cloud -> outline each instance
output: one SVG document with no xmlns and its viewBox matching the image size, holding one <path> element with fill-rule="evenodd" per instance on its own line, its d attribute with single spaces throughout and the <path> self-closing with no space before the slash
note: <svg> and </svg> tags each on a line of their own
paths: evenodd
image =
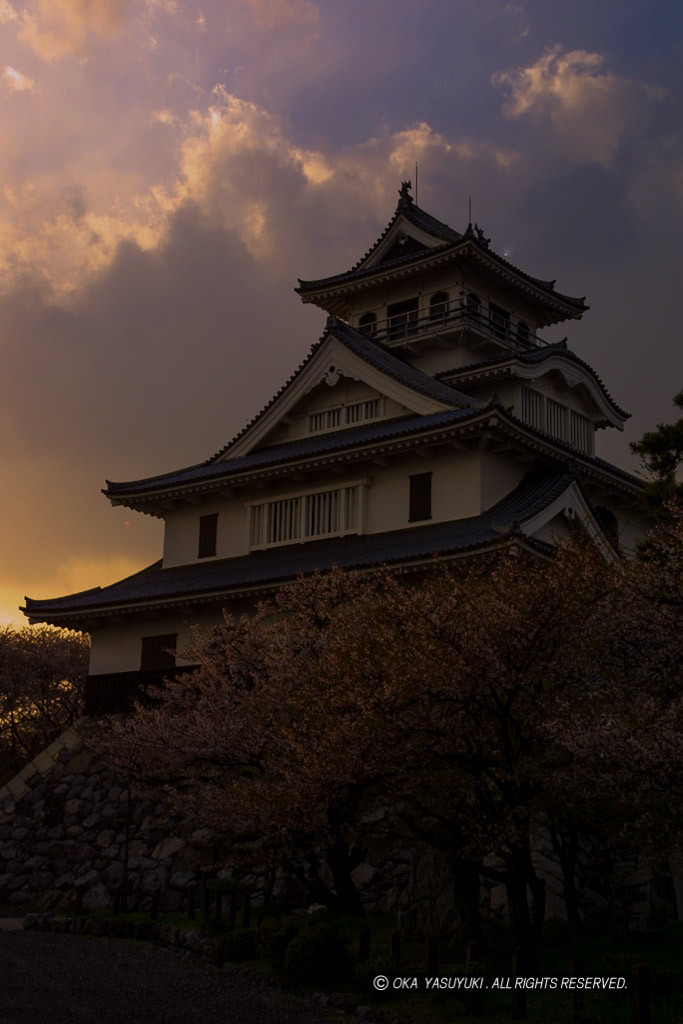
<svg viewBox="0 0 683 1024">
<path fill-rule="evenodd" d="M 576 162 L 593 162 L 608 166 L 612 163 L 623 140 L 637 135 L 654 116 L 654 108 L 669 95 L 664 89 L 637 82 L 604 70 L 605 59 L 601 54 L 579 50 L 564 53 L 561 46 L 554 46 L 535 62 L 527 67 L 497 73 L 492 76 L 492 82 L 508 91 L 503 109 L 507 117 L 514 119 L 529 117 L 543 124 L 551 123 L 555 145 L 560 147 L 563 155 Z"/>
<path fill-rule="evenodd" d="M 15 21 L 19 21 L 19 16 L 8 0 L 0 0 L 0 25 L 9 23 Z"/>
<path fill-rule="evenodd" d="M 51 178 L 36 178 L 14 187 L 6 186 L 0 194 L 0 269 L 3 273 L 5 289 L 13 287 L 13 282 L 27 275 L 37 275 L 48 281 L 55 292 L 66 297 L 113 260 L 120 242 L 133 240 L 144 249 L 158 244 L 166 228 L 166 212 L 155 201 L 153 192 L 143 198 L 132 196 L 125 202 L 115 202 L 107 209 L 89 209 L 81 186 L 64 187 Z M 125 186 L 125 175 L 121 180 Z"/>
<path fill-rule="evenodd" d="M 241 0 L 241 3 L 251 11 L 256 27 L 263 31 L 275 33 L 295 25 L 298 29 L 305 28 L 317 32 L 319 23 L 319 16 L 317 7 L 309 0 Z"/>
<path fill-rule="evenodd" d="M 91 35 L 103 39 L 111 38 L 118 31 L 126 12 L 131 7 L 131 0 L 37 0 L 32 9 L 25 11 L 20 36 L 43 60 L 50 61 L 74 54 L 86 54 L 88 39 Z"/>
<path fill-rule="evenodd" d="M 2 73 L 2 77 L 5 82 L 11 91 L 21 92 L 22 91 L 33 91 L 34 87 L 34 81 L 11 66 L 6 66 Z"/>
<path fill-rule="evenodd" d="M 520 158 L 515 151 L 475 139 L 452 139 L 423 122 L 333 151 L 303 146 L 293 140 L 281 119 L 258 104 L 241 99 L 220 86 L 213 89 L 209 104 L 184 115 L 166 106 L 149 117 L 167 141 L 171 174 L 167 179 L 148 180 L 115 166 L 102 167 L 100 161 L 6 185 L 0 195 L 0 270 L 5 270 L 6 288 L 27 275 L 39 275 L 49 284 L 57 301 L 67 302 L 115 260 L 121 244 L 132 243 L 146 252 L 165 246 L 174 214 L 190 203 L 207 225 L 234 233 L 253 258 L 280 267 L 296 262 L 304 275 L 321 243 L 328 259 L 340 253 L 341 240 L 353 238 L 357 227 L 371 219 L 380 226 L 388 198 L 402 178 L 411 176 L 418 161 L 422 180 L 451 178 L 476 167 L 478 180 L 510 170 Z M 328 244 L 335 237 L 336 249 Z"/>
</svg>

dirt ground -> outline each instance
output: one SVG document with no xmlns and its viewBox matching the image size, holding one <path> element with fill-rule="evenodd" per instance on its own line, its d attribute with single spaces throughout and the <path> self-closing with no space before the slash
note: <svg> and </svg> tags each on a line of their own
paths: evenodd
<svg viewBox="0 0 683 1024">
<path fill-rule="evenodd" d="M 0 930 L 0 1021 L 4 1024 L 165 1024 L 328 1024 L 333 1018 L 313 1003 L 260 988 L 258 984 L 167 948 L 141 942 L 19 930 Z"/>
</svg>

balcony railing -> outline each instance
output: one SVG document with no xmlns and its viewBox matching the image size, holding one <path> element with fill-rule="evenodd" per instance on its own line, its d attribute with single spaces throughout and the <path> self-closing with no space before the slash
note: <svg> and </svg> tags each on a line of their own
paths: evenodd
<svg viewBox="0 0 683 1024">
<path fill-rule="evenodd" d="M 407 344 L 434 334 L 456 331 L 467 331 L 480 335 L 483 340 L 490 340 L 505 347 L 520 351 L 527 351 L 552 344 L 534 333 L 528 325 L 518 322 L 511 322 L 499 313 L 471 305 L 458 305 L 443 303 L 436 309 L 424 312 L 402 312 L 390 318 L 360 323 L 358 329 L 365 334 L 392 347 Z"/>
<path fill-rule="evenodd" d="M 184 674 L 192 674 L 196 669 L 195 665 L 186 667 L 97 674 L 89 675 L 86 681 L 85 714 L 90 715 L 112 714 L 130 711 L 134 701 L 145 701 L 146 690 L 149 685 L 160 685 L 168 678 L 174 679 Z"/>
</svg>

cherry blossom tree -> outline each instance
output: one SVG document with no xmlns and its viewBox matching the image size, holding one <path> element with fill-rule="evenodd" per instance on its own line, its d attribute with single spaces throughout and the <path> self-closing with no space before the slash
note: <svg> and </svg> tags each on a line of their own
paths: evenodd
<svg viewBox="0 0 683 1024">
<path fill-rule="evenodd" d="M 614 602 L 609 626 L 604 635 L 600 673 L 587 690 L 579 714 L 574 715 L 569 742 L 586 769 L 586 785 L 617 810 L 621 836 L 650 849 L 654 860 L 668 857 L 680 844 L 683 833 L 683 693 L 680 688 L 683 671 L 683 508 L 671 501 L 656 528 L 649 534 L 637 560 L 623 561 L 618 570 L 619 600 Z"/>
<path fill-rule="evenodd" d="M 405 640 L 414 654 L 411 675 L 403 683 L 420 694 L 420 704 L 405 733 L 404 744 L 411 747 L 410 771 L 403 795 L 403 817 L 415 832 L 450 855 L 455 869 L 466 867 L 474 897 L 478 899 L 478 875 L 505 885 L 514 944 L 533 958 L 540 936 L 545 909 L 544 885 L 533 867 L 532 848 L 534 829 L 547 809 L 560 799 L 561 769 L 568 755 L 563 740 L 564 728 L 587 676 L 592 672 L 612 591 L 611 570 L 593 546 L 578 543 L 559 551 L 550 563 L 526 556 L 516 545 L 487 565 L 431 576 L 419 587 L 393 587 L 390 616 L 406 625 Z"/>
<path fill-rule="evenodd" d="M 149 785 L 160 787 L 175 806 L 219 828 L 253 835 L 261 852 L 288 864 L 315 899 L 338 911 L 361 908 L 351 875 L 372 835 L 419 839 L 447 855 L 468 897 L 470 928 L 476 927 L 480 876 L 505 885 L 514 944 L 534 960 L 545 912 L 545 888 L 534 867 L 533 848 L 537 829 L 550 823 L 559 831 L 611 806 L 604 796 L 639 765 L 639 808 L 673 784 L 671 765 L 680 766 L 680 623 L 683 538 L 680 524 L 657 534 L 648 561 L 607 563 L 594 545 L 579 537 L 548 560 L 530 556 L 515 538 L 494 558 L 412 574 L 331 572 L 295 582 L 249 616 L 227 617 L 220 627 L 197 631 L 187 657 L 201 666 L 197 674 L 153 690 L 151 702 L 108 729 L 102 748 L 110 759 Z M 567 895 L 571 902 L 572 857 L 567 854 Z M 610 826 L 616 837 L 622 826 L 615 819 Z M 657 734 L 637 726 L 641 717 Z"/>
<path fill-rule="evenodd" d="M 110 761 L 132 772 L 137 780 L 161 786 L 172 805 L 223 830 L 257 836 L 261 852 L 285 862 L 314 899 L 338 911 L 361 911 L 361 903 L 350 874 L 363 858 L 358 821 L 387 768 L 382 718 L 395 710 L 393 693 L 385 683 L 392 660 L 391 648 L 380 644 L 372 618 L 380 577 L 375 574 L 364 577 L 337 571 L 283 588 L 272 601 L 259 607 L 253 616 L 226 617 L 225 624 L 206 631 L 198 630 L 186 656 L 201 666 L 198 673 L 153 691 L 151 706 L 138 706 L 136 715 L 108 730 L 102 748 Z M 328 868 L 332 884 L 326 881 L 321 862 Z M 378 711 L 368 713 L 374 701 Z"/>
<path fill-rule="evenodd" d="M 0 771 L 7 776 L 16 773 L 83 713 L 83 697 L 89 650 L 89 637 L 79 633 L 47 627 L 28 627 L 18 630 L 8 627 L 0 629 Z"/>
</svg>

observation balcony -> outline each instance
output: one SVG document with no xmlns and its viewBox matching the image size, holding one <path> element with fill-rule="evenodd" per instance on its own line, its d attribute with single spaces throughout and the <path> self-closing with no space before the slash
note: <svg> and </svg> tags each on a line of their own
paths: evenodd
<svg viewBox="0 0 683 1024">
<path fill-rule="evenodd" d="M 553 344 L 541 338 L 523 321 L 512 319 L 506 311 L 488 308 L 472 303 L 457 304 L 450 302 L 432 304 L 428 311 L 414 309 L 401 311 L 384 319 L 377 319 L 375 313 L 365 313 L 360 317 L 356 326 L 359 331 L 390 348 L 416 349 L 453 339 L 455 335 L 468 334 L 470 346 L 515 352 L 532 351 Z"/>
</svg>

